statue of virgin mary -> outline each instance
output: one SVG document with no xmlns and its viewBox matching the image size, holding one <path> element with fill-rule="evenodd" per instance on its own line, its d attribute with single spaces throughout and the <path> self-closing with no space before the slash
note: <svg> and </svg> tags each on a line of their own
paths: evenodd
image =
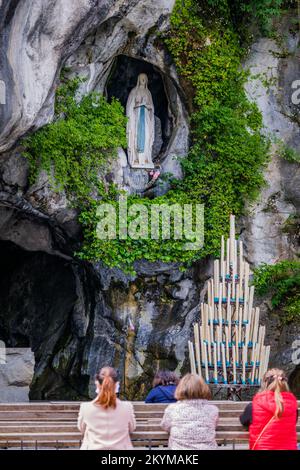
<svg viewBox="0 0 300 470">
<path fill-rule="evenodd" d="M 148 78 L 146 74 L 143 73 L 138 76 L 137 85 L 131 91 L 129 95 L 126 107 L 126 114 L 128 118 L 127 127 L 128 157 L 129 163 L 132 168 L 154 168 L 154 165 L 152 161 L 152 150 L 154 139 L 154 107 L 152 97 L 147 85 L 148 85 Z"/>
</svg>

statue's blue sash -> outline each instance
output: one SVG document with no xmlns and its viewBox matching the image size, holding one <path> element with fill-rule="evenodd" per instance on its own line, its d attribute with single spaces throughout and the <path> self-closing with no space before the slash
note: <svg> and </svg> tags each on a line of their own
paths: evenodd
<svg viewBox="0 0 300 470">
<path fill-rule="evenodd" d="M 142 154 L 145 150 L 145 112 L 146 108 L 143 104 L 139 109 L 139 113 L 137 131 L 137 152 Z"/>
</svg>

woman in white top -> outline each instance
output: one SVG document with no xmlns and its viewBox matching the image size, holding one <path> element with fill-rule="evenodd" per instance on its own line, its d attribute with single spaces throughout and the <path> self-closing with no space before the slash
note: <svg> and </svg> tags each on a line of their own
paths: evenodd
<svg viewBox="0 0 300 470">
<path fill-rule="evenodd" d="M 83 440 L 81 450 L 127 450 L 133 448 L 129 434 L 135 430 L 136 424 L 132 403 L 119 400 L 116 395 L 119 385 L 117 373 L 112 367 L 105 367 L 100 370 L 96 377 L 96 382 L 98 395 L 95 400 L 81 404 L 78 419 L 78 427 L 83 435 Z"/>
<path fill-rule="evenodd" d="M 165 410 L 161 426 L 165 431 L 169 432 L 169 449 L 176 450 L 182 450 L 186 449 L 193 450 L 210 450 L 217 449 L 216 436 L 216 429 L 219 411 L 217 407 L 209 403 L 210 395 L 210 390 L 208 386 L 201 377 L 195 374 L 186 374 L 180 381 L 175 392 L 176 403 L 170 404 Z"/>
</svg>

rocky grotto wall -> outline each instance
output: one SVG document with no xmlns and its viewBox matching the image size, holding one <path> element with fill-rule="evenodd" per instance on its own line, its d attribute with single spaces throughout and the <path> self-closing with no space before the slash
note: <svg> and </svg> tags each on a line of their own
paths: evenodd
<svg viewBox="0 0 300 470">
<path fill-rule="evenodd" d="M 94 393 L 93 375 L 99 367 L 107 362 L 119 368 L 122 380 L 122 394 L 130 398 L 143 398 L 157 367 L 169 368 L 180 373 L 188 370 L 187 341 L 192 333 L 192 324 L 199 316 L 199 306 L 206 293 L 206 281 L 211 273 L 210 259 L 201 260 L 183 274 L 176 265 L 136 263 L 136 276 L 129 276 L 116 269 L 108 269 L 100 263 L 94 265 L 80 262 L 72 256 L 81 242 L 81 231 L 76 219 L 76 211 L 69 206 L 65 195 L 51 191 L 46 175 L 42 174 L 34 185 L 29 185 L 27 161 L 21 156 L 19 138 L 53 119 L 54 92 L 63 66 L 68 68 L 69 76 L 80 75 L 88 78 L 81 86 L 80 94 L 96 89 L 110 97 L 115 94 L 124 101 L 137 73 L 144 69 L 149 74 L 154 98 L 163 92 L 163 101 L 157 110 L 156 129 L 156 161 L 162 171 L 181 177 L 180 163 L 173 157 L 187 154 L 189 134 L 187 104 L 189 99 L 179 82 L 175 68 L 169 55 L 158 38 L 158 33 L 168 27 L 168 20 L 174 0 L 134 0 L 56 0 L 49 2 L 9 0 L 0 4 L 0 28 L 3 32 L 0 54 L 0 78 L 6 86 L 6 105 L 0 105 L 0 250 L 1 255 L 0 294 L 0 336 L 10 348 L 31 348 L 35 357 L 35 369 L 29 396 L 34 399 L 65 399 L 86 398 Z M 299 216 L 299 166 L 287 162 L 278 156 L 274 145 L 274 155 L 266 173 L 268 185 L 263 191 L 257 204 L 249 209 L 249 215 L 240 221 L 239 227 L 249 262 L 253 265 L 294 256 L 299 249 L 297 234 L 283 232 L 282 227 L 290 215 Z M 299 126 L 287 117 L 290 109 L 290 82 L 298 78 L 298 44 L 287 20 L 284 24 L 289 54 L 281 58 L 275 42 L 263 39 L 253 45 L 248 64 L 255 72 L 270 74 L 276 78 L 269 87 L 263 87 L 261 77 L 249 82 L 248 93 L 261 107 L 267 131 L 274 132 L 292 146 L 299 148 Z M 291 363 L 291 344 L 300 332 L 299 325 L 281 326 L 278 314 L 270 310 L 269 301 L 265 298 L 263 320 L 267 325 L 267 343 L 272 343 L 271 363 L 287 366 L 295 389 L 299 393 L 299 370 Z M 114 178 L 121 187 L 131 190 L 134 182 L 127 164 L 126 154 L 120 148 L 118 164 L 112 170 Z M 156 194 L 165 189 L 155 188 Z"/>
</svg>

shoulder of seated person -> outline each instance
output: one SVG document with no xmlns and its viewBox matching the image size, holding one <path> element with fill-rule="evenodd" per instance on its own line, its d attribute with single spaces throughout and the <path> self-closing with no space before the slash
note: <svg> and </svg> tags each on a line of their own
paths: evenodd
<svg viewBox="0 0 300 470">
<path fill-rule="evenodd" d="M 167 410 L 172 410 L 177 408 L 180 403 L 181 405 L 181 401 L 176 401 L 178 402 L 174 402 L 167 404 L 167 405 L 165 409 L 165 410 L 169 409 Z"/>
<path fill-rule="evenodd" d="M 117 399 L 117 403 L 118 405 L 133 409 L 133 405 L 131 401 L 127 400 L 123 400 Z"/>
<path fill-rule="evenodd" d="M 208 401 L 205 405 L 207 407 L 212 411 L 217 412 L 215 413 L 219 413 L 219 410 L 217 406 L 212 403 Z"/>
<path fill-rule="evenodd" d="M 86 408 L 89 404 L 94 403 L 90 401 L 84 401 L 86 402 L 81 402 L 80 407 L 82 409 Z"/>
</svg>

